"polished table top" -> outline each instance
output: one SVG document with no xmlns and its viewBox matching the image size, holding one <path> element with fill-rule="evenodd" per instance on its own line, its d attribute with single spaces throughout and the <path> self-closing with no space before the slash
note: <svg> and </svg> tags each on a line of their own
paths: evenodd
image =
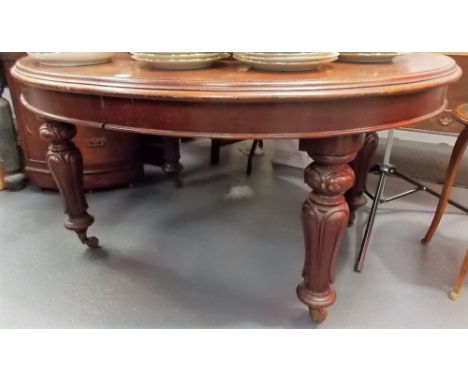
<svg viewBox="0 0 468 382">
<path fill-rule="evenodd" d="M 190 100 L 227 100 L 231 101 L 289 99 L 293 100 L 306 99 L 321 99 L 398 93 L 419 90 L 456 80 L 462 73 L 452 58 L 443 55 L 427 53 L 416 53 L 397 57 L 391 63 L 367 64 L 333 62 L 329 64 L 322 65 L 320 69 L 300 72 L 274 72 L 254 70 L 247 65 L 233 60 L 227 60 L 217 63 L 213 67 L 195 70 L 155 70 L 146 64 L 133 61 L 128 54 L 119 54 L 108 63 L 98 65 L 66 67 L 48 66 L 30 58 L 25 58 L 19 61 L 14 70 L 15 76 L 26 82 L 54 89 L 89 93 L 129 95 L 166 99 L 170 98 Z"/>
<path fill-rule="evenodd" d="M 337 62 L 325 65 L 319 70 L 300 72 L 269 72 L 254 70 L 244 64 L 231 60 L 223 61 L 208 69 L 181 71 L 155 70 L 131 59 L 128 54 L 119 54 L 110 63 L 87 66 L 63 67 L 46 66 L 28 57 L 19 60 L 11 72 L 16 79 L 29 86 L 23 91 L 24 104 L 32 110 L 47 117 L 97 127 L 150 134 L 180 136 L 198 136 L 239 139 L 258 138 L 311 138 L 381 130 L 413 124 L 431 117 L 444 109 L 446 100 L 446 84 L 460 78 L 461 70 L 452 59 L 442 54 L 407 54 L 396 58 L 393 63 L 379 64 L 357 64 Z M 64 97 L 63 92 L 74 97 Z"/>
<path fill-rule="evenodd" d="M 325 319 L 328 307 L 335 302 L 335 292 L 331 285 L 334 280 L 334 265 L 343 234 L 357 207 L 363 204 L 365 179 L 371 158 L 379 140 L 375 131 L 405 126 L 430 118 L 445 109 L 448 84 L 461 77 L 461 70 L 451 58 L 437 54 L 411 54 L 398 57 L 390 64 L 354 64 L 337 62 L 325 65 L 319 70 L 293 73 L 255 71 L 244 64 L 227 60 L 205 70 L 177 71 L 155 70 L 131 60 L 128 54 L 121 54 L 107 64 L 76 67 L 59 67 L 45 66 L 30 58 L 20 59 L 12 70 L 13 76 L 21 83 L 22 103 L 44 121 L 39 134 L 49 143 L 47 157 L 48 165 L 61 192 L 68 217 L 64 226 L 76 233 L 82 242 L 94 249 L 98 244 L 97 238 L 87 236 L 87 231 L 94 219 L 89 213 L 82 185 L 82 155 L 72 142 L 77 125 L 154 135 L 245 139 L 286 138 L 300 138 L 300 146 L 314 161 L 305 170 L 305 182 L 313 189 L 301 208 L 305 243 L 303 278 L 297 289 L 298 298 L 309 307 L 310 316 L 317 321 Z"/>
</svg>

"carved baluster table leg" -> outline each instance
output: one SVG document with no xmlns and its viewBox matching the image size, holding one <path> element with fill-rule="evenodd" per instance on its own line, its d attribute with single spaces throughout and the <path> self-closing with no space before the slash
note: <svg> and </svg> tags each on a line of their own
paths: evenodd
<svg viewBox="0 0 468 382">
<path fill-rule="evenodd" d="M 355 173 L 356 179 L 354 185 L 345 195 L 350 211 L 349 225 L 352 225 L 355 219 L 355 216 L 357 209 L 363 206 L 368 202 L 364 194 L 367 181 L 368 173 L 372 164 L 373 159 L 378 146 L 379 139 L 376 132 L 366 134 L 364 145 L 359 152 L 356 158 L 352 161 L 350 165 Z"/>
<path fill-rule="evenodd" d="M 40 129 L 40 135 L 42 139 L 48 142 L 47 163 L 62 196 L 64 203 L 65 213 L 69 215 L 65 223 L 65 227 L 70 230 L 75 231 L 81 241 L 89 247 L 94 248 L 98 247 L 98 239 L 95 237 L 87 237 L 87 230 L 94 220 L 93 216 L 87 213 L 88 206 L 85 197 L 83 187 L 83 166 L 81 153 L 71 140 L 76 133 L 76 127 L 67 123 L 52 121 L 47 121 Z"/>
<path fill-rule="evenodd" d="M 311 140 L 302 140 L 300 144 L 301 150 L 305 150 L 315 161 L 305 169 L 305 181 L 311 187 L 312 191 L 303 206 L 302 216 L 305 242 L 305 262 L 303 272 L 304 281 L 297 288 L 298 298 L 309 307 L 310 317 L 315 321 L 323 321 L 327 314 L 326 308 L 335 302 L 335 293 L 331 286 L 334 280 L 334 271 L 335 258 L 340 246 L 341 239 L 349 220 L 349 209 L 343 194 L 354 185 L 354 172 L 348 164 L 355 158 L 363 143 L 364 135 L 351 135 L 331 138 Z"/>
<path fill-rule="evenodd" d="M 176 186 L 180 187 L 181 183 L 178 176 L 179 173 L 183 168 L 179 161 L 180 159 L 180 139 L 171 137 L 164 137 L 163 142 L 164 162 L 162 168 L 165 173 L 171 178 L 174 179 Z"/>
</svg>

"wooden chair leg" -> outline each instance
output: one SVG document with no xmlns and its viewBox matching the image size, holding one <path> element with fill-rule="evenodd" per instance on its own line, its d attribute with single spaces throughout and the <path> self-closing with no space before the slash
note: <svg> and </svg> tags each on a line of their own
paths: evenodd
<svg viewBox="0 0 468 382">
<path fill-rule="evenodd" d="M 446 208 L 452 187 L 458 171 L 464 153 L 468 143 L 468 126 L 464 126 L 466 128 L 462 131 L 457 140 L 452 153 L 447 171 L 446 178 L 441 196 L 432 222 L 424 238 L 422 239 L 422 243 L 428 243 L 432 238 L 440 222 Z"/>
<path fill-rule="evenodd" d="M 467 250 L 462 266 L 456 279 L 455 284 L 449 296 L 451 300 L 456 300 L 456 299 L 463 284 L 465 277 L 468 272 L 468 250 Z"/>
</svg>

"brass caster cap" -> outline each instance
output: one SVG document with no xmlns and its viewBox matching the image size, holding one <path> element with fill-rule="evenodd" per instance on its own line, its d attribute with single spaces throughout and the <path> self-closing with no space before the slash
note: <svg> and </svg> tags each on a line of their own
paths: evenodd
<svg viewBox="0 0 468 382">
<path fill-rule="evenodd" d="M 318 309 L 309 308 L 309 315 L 313 322 L 319 323 L 323 322 L 326 318 L 327 317 L 327 313 L 326 309 L 322 308 Z"/>
<path fill-rule="evenodd" d="M 455 301 L 457 299 L 458 295 L 459 294 L 452 291 L 451 293 L 450 291 L 449 298 L 453 301 Z"/>
</svg>

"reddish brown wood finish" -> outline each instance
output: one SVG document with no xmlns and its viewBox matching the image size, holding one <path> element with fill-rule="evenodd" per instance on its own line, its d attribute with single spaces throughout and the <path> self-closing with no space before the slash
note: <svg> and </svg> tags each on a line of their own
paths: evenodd
<svg viewBox="0 0 468 382">
<path fill-rule="evenodd" d="M 60 129 L 70 128 L 69 124 L 121 131 L 177 137 L 182 136 L 239 139 L 301 138 L 301 146 L 315 161 L 305 172 L 305 180 L 313 189 L 303 208 L 303 220 L 306 248 L 303 283 L 298 286 L 298 296 L 309 307 L 311 317 L 319 321 L 325 318 L 326 310 L 335 300 L 335 293 L 331 287 L 334 276 L 334 261 L 350 214 L 343 194 L 353 186 L 354 172 L 348 164 L 355 158 L 364 140 L 364 134 L 384 129 L 404 126 L 427 119 L 445 109 L 447 84 L 458 79 L 462 73 L 453 60 L 445 56 L 432 54 L 415 54 L 399 57 L 393 64 L 365 65 L 335 63 L 324 66 L 320 71 L 293 73 L 259 72 L 237 62 L 221 62 L 211 69 L 187 71 L 158 71 L 131 61 L 127 55 L 120 55 L 111 63 L 86 67 L 46 67 L 28 58 L 19 60 L 11 73 L 22 83 L 22 102 L 31 112 L 48 121 L 62 121 Z M 64 160 L 59 170 L 54 171 L 70 210 L 77 208 L 78 215 L 86 214 L 80 189 L 77 161 Z M 64 142 L 60 152 L 76 151 L 68 144 L 70 134 L 60 135 Z M 55 134 L 47 133 L 52 154 L 57 151 Z M 67 159 L 67 154 L 54 154 Z"/>
<path fill-rule="evenodd" d="M 448 88 L 447 99 L 448 102 L 446 110 L 442 113 L 436 116 L 409 128 L 411 130 L 441 134 L 457 135 L 464 129 L 464 125 L 452 117 L 451 112 L 459 105 L 468 103 L 468 76 L 464 74 L 459 81 L 450 84 Z M 466 53 L 454 54 L 456 53 L 450 55 L 456 62 L 458 66 L 462 69 L 464 73 L 468 72 L 468 56 Z"/>
<path fill-rule="evenodd" d="M 92 67 L 54 67 L 44 66 L 29 58 L 21 59 L 13 70 L 13 75 L 23 83 L 32 85 L 23 89 L 24 103 L 33 111 L 47 118 L 62 120 L 81 125 L 142 133 L 176 136 L 198 136 L 239 139 L 286 138 L 313 138 L 373 131 L 403 126 L 427 119 L 445 109 L 446 83 L 457 80 L 462 74 L 454 61 L 446 56 L 431 54 L 414 54 L 396 59 L 394 64 L 363 65 L 340 63 L 327 64 L 321 71 L 290 73 L 263 72 L 251 70 L 243 64 L 232 62 L 221 63 L 212 69 L 188 71 L 164 71 L 152 70 L 129 59 L 128 55 L 122 55 L 110 63 Z"/>
<path fill-rule="evenodd" d="M 436 231 L 445 211 L 452 188 L 454 182 L 464 154 L 468 145 L 468 104 L 458 106 L 453 113 L 455 119 L 465 125 L 464 129 L 460 134 L 455 144 L 449 163 L 446 174 L 446 177 L 440 199 L 432 222 L 425 236 L 422 240 L 422 243 L 428 243 L 432 238 Z"/>
<path fill-rule="evenodd" d="M 57 185 L 63 198 L 65 213 L 69 215 L 64 227 L 76 232 L 80 240 L 91 248 L 95 248 L 99 245 L 96 237 L 87 237 L 87 229 L 94 221 L 94 217 L 87 213 L 88 207 L 83 190 L 83 184 L 82 180 L 83 166 L 81 153 L 73 143 L 72 139 L 76 133 L 76 128 L 72 125 L 60 122 L 48 121 L 40 128 L 41 138 L 48 142 L 47 163 Z"/>
<path fill-rule="evenodd" d="M 63 91 L 66 82 L 68 91 L 75 93 L 181 101 L 210 102 L 232 101 L 265 102 L 274 101 L 323 100 L 411 93 L 446 85 L 448 81 L 457 80 L 460 76 L 460 70 L 452 59 L 442 55 L 421 53 L 401 56 L 389 64 L 357 64 L 336 62 L 322 66 L 321 70 L 298 72 L 271 72 L 254 70 L 244 64 L 234 61 L 225 61 L 207 69 L 180 71 L 154 70 L 130 59 L 128 54 L 121 54 L 107 64 L 87 66 L 63 67 L 45 66 L 30 58 L 23 58 L 15 68 L 15 76 L 25 83 L 53 90 Z"/>
<path fill-rule="evenodd" d="M 304 280 L 297 288 L 298 298 L 309 307 L 309 312 L 312 319 L 319 322 L 326 318 L 326 308 L 335 302 L 335 293 L 331 286 L 334 280 L 335 258 L 340 247 L 341 239 L 349 220 L 349 210 L 343 194 L 354 184 L 354 172 L 348 164 L 355 158 L 363 143 L 363 135 L 348 135 L 346 136 L 306 141 L 301 141 L 300 146 L 315 161 L 305 169 L 305 181 L 312 189 L 308 199 L 304 202 L 302 215 L 306 253 L 303 274 Z"/>
</svg>

